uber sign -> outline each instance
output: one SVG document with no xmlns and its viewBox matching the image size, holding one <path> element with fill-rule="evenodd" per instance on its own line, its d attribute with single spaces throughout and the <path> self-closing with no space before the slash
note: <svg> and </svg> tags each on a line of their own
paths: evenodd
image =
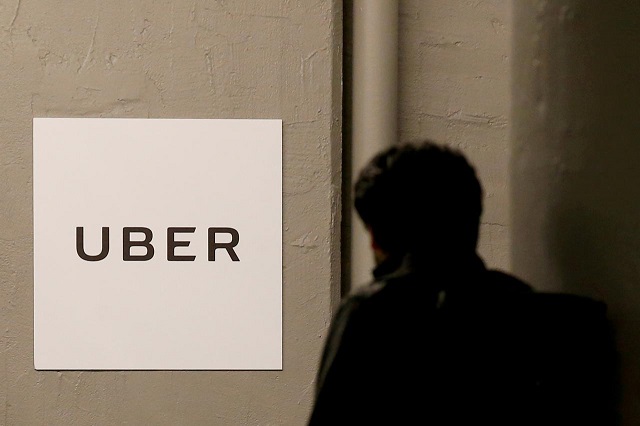
<svg viewBox="0 0 640 426">
<path fill-rule="evenodd" d="M 34 368 L 45 370 L 229 370 L 282 369 L 282 120 L 106 119 L 34 118 L 33 164 L 34 178 Z"/>
</svg>

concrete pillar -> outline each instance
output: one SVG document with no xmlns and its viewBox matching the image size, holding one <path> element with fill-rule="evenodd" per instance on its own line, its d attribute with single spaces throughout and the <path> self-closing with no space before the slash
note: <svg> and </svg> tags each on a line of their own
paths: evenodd
<svg viewBox="0 0 640 426">
<path fill-rule="evenodd" d="M 540 289 L 571 292 L 593 296 L 607 302 L 617 333 L 622 365 L 623 395 L 622 407 L 623 425 L 635 425 L 640 417 L 640 164 L 640 2 L 620 0 L 597 1 L 589 0 L 514 1 L 512 165 L 512 263 L 514 272 Z"/>
<path fill-rule="evenodd" d="M 353 0 L 353 54 L 352 157 L 353 183 L 359 172 L 369 159 L 379 151 L 397 142 L 398 53 L 398 0 Z M 363 226 L 352 208 L 351 249 L 351 284 L 360 285 L 371 280 L 371 271 L 373 267 L 373 256 L 371 252 L 369 238 Z"/>
</svg>

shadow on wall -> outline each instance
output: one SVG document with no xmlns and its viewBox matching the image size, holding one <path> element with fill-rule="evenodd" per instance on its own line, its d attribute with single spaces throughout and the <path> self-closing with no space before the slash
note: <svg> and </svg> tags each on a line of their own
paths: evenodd
<svg viewBox="0 0 640 426">
<path fill-rule="evenodd" d="M 623 1 L 585 2 L 566 12 L 567 25 L 555 28 L 566 33 L 549 35 L 551 40 L 565 37 L 567 49 L 578 49 L 564 56 L 561 51 L 549 57 L 549 70 L 574 70 L 573 74 L 565 72 L 565 78 L 551 78 L 551 103 L 557 102 L 562 110 L 568 111 L 568 121 L 556 120 L 551 139 L 547 145 L 558 157 L 550 157 L 556 168 L 551 200 L 548 206 L 545 242 L 559 281 L 567 292 L 590 295 L 607 302 L 611 318 L 616 327 L 623 368 L 623 416 L 627 422 L 640 417 L 640 396 L 635 389 L 640 389 L 640 342 L 637 338 L 640 330 L 640 3 Z"/>
</svg>

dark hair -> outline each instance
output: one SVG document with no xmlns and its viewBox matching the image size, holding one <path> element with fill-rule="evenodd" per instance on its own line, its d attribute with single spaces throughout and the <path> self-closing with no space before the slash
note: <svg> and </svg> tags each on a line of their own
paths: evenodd
<svg viewBox="0 0 640 426">
<path fill-rule="evenodd" d="M 479 221 L 482 210 L 482 189 L 473 168 L 461 153 L 428 141 L 417 143 L 405 144 L 392 147 L 376 155 L 361 172 L 355 186 L 355 207 L 363 222 L 370 227 L 380 248 L 389 253 L 396 254 L 424 252 L 428 253 L 449 252 L 463 253 L 475 250 L 478 238 Z"/>
</svg>

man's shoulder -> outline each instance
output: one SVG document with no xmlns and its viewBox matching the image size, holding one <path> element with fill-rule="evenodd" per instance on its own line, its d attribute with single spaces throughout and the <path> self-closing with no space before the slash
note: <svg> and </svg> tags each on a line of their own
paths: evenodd
<svg viewBox="0 0 640 426">
<path fill-rule="evenodd" d="M 433 280 L 427 275 L 419 273 L 412 273 L 373 281 L 354 290 L 346 299 L 350 303 L 357 304 L 398 294 L 406 296 L 437 292 L 442 289 L 459 290 L 463 292 L 482 292 L 493 295 L 527 294 L 533 292 L 532 287 L 514 276 L 500 270 L 487 270 L 482 274 L 465 277 L 463 282 L 447 283 L 447 279 Z"/>
<path fill-rule="evenodd" d="M 353 316 L 361 316 L 372 308 L 375 310 L 378 304 L 387 302 L 388 297 L 384 297 L 389 287 L 387 281 L 373 281 L 355 289 L 341 301 L 340 307 L 336 316 L 336 321 L 345 320 L 350 317 L 353 321 Z"/>
<path fill-rule="evenodd" d="M 398 296 L 404 298 L 412 296 L 418 296 L 439 291 L 440 289 L 457 287 L 463 291 L 480 291 L 488 293 L 513 294 L 531 292 L 532 288 L 521 280 L 504 272 L 495 270 L 486 270 L 484 274 L 465 278 L 465 283 L 456 282 L 453 286 L 448 283 L 446 278 L 435 280 L 427 274 L 419 273 L 410 273 L 399 276 L 383 277 L 360 286 L 352 291 L 345 299 L 343 304 L 358 305 Z"/>
<path fill-rule="evenodd" d="M 521 294 L 532 293 L 533 289 L 531 286 L 520 279 L 504 271 L 492 269 L 488 269 L 485 274 L 482 281 L 491 288 L 492 291 L 508 294 Z"/>
<path fill-rule="evenodd" d="M 355 289 L 347 296 L 347 300 L 352 300 L 355 302 L 359 302 L 364 301 L 373 297 L 378 297 L 386 289 L 388 285 L 388 281 L 384 280 L 379 281 L 372 281 Z"/>
<path fill-rule="evenodd" d="M 363 307 L 375 306 L 381 303 L 385 304 L 399 302 L 406 302 L 411 298 L 424 296 L 428 291 L 428 287 L 420 278 L 413 275 L 405 275 L 400 277 L 386 278 L 374 280 L 353 290 L 347 297 L 343 303 L 357 307 L 365 306 Z"/>
<path fill-rule="evenodd" d="M 506 311 L 518 316 L 528 318 L 532 320 L 557 324 L 564 323 L 572 324 L 574 319 L 581 321 L 590 318 L 598 321 L 605 317 L 607 309 L 606 304 L 590 297 L 560 292 L 553 292 L 537 291 L 530 285 L 510 274 L 497 270 L 487 270 L 481 286 L 477 290 L 487 296 L 484 300 L 493 300 L 495 308 L 504 307 Z"/>
<path fill-rule="evenodd" d="M 538 292 L 533 287 L 511 274 L 498 270 L 489 269 L 477 276 L 468 278 L 464 283 L 456 283 L 452 286 L 433 286 L 419 274 L 413 274 L 373 281 L 354 290 L 342 303 L 341 310 L 350 312 L 381 308 L 388 309 L 390 304 L 397 305 L 400 309 L 408 304 L 416 303 L 424 305 L 425 299 L 438 299 L 438 294 L 443 288 L 448 299 L 457 304 L 466 305 L 465 300 L 471 301 L 478 309 L 490 308 L 503 313 L 511 311 L 517 316 L 538 317 L 551 321 L 574 318 L 601 318 L 606 315 L 606 304 L 589 297 L 563 293 Z"/>
<path fill-rule="evenodd" d="M 523 307 L 520 303 L 533 308 L 544 315 L 549 317 L 558 315 L 567 316 L 579 315 L 583 317 L 587 315 L 601 316 L 606 314 L 606 304 L 590 297 L 573 294 L 558 292 L 553 292 L 537 291 L 528 284 L 516 277 L 507 273 L 496 270 L 489 270 L 487 273 L 487 282 L 493 287 L 493 291 L 508 295 L 517 295 L 522 296 L 515 299 L 519 302 L 519 308 Z"/>
</svg>

